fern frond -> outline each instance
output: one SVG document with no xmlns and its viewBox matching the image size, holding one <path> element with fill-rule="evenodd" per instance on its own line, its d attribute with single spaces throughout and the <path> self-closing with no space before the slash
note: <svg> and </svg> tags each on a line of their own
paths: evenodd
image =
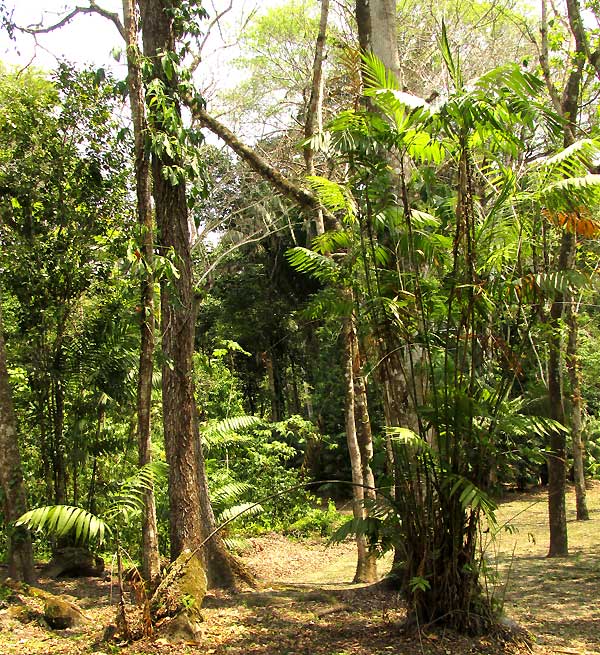
<svg viewBox="0 0 600 655">
<path fill-rule="evenodd" d="M 251 516 L 256 515 L 264 511 L 264 509 L 260 504 L 252 503 L 241 503 L 234 506 L 227 508 L 220 512 L 217 518 L 219 523 L 230 521 L 244 514 Z"/>
<path fill-rule="evenodd" d="M 600 204 L 600 175 L 596 174 L 590 174 L 579 177 L 572 177 L 551 183 L 541 190 L 540 195 L 540 200 L 550 212 L 565 211 L 577 211 L 581 208 L 590 208 Z"/>
</svg>

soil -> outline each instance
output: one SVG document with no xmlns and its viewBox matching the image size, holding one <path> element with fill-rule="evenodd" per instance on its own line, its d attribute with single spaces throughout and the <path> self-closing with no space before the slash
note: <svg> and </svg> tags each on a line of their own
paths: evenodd
<svg viewBox="0 0 600 655">
<path fill-rule="evenodd" d="M 573 493 L 568 496 L 570 557 L 565 559 L 547 559 L 547 496 L 544 489 L 506 497 L 497 513 L 501 524 L 507 523 L 494 542 L 489 540 L 486 551 L 492 580 L 488 591 L 504 601 L 509 627 L 487 637 L 470 638 L 432 629 L 404 629 L 405 612 L 400 598 L 379 586 L 351 585 L 355 562 L 354 543 L 348 542 L 328 547 L 322 540 L 296 541 L 274 534 L 253 538 L 243 559 L 261 579 L 261 588 L 232 595 L 209 591 L 203 606 L 203 631 L 201 644 L 169 644 L 162 640 L 147 639 L 130 644 L 101 641 L 105 626 L 115 622 L 117 595 L 108 573 L 104 579 L 84 578 L 55 581 L 41 578 L 38 585 L 48 591 L 74 599 L 91 622 L 81 627 L 54 632 L 42 623 L 40 602 L 26 597 L 21 608 L 6 600 L 0 600 L 0 655 L 62 655 L 82 653 L 137 655 L 392 655 L 535 654 L 600 655 L 600 482 L 589 490 L 590 522 L 575 522 Z M 390 559 L 380 561 L 380 573 L 385 573 Z"/>
</svg>

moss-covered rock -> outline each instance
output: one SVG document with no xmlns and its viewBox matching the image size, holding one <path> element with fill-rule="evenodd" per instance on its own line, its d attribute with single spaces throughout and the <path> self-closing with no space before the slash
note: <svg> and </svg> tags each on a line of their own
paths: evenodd
<svg viewBox="0 0 600 655">
<path fill-rule="evenodd" d="M 50 596 L 45 600 L 44 613 L 44 618 L 50 627 L 54 629 L 64 629 L 77 626 L 88 621 L 87 619 L 76 605 L 62 597 Z"/>
</svg>

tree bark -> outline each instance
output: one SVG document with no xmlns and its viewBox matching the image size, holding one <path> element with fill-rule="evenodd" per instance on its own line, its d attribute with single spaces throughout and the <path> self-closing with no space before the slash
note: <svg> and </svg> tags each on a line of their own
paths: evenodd
<svg viewBox="0 0 600 655">
<path fill-rule="evenodd" d="M 200 506 L 196 452 L 196 434 L 194 428 L 194 397 L 192 375 L 192 359 L 194 339 L 194 321 L 190 237 L 185 183 L 172 184 L 163 173 L 165 167 L 179 163 L 165 154 L 160 156 L 155 153 L 152 158 L 153 190 L 160 248 L 163 253 L 172 252 L 179 276 L 161 280 L 161 306 L 162 344 L 164 361 L 162 373 L 163 413 L 165 448 L 169 468 L 170 534 L 171 559 L 175 561 L 184 549 L 196 550 L 201 544 Z M 154 75 L 163 82 L 177 112 L 178 108 L 174 89 L 164 73 L 159 58 L 160 53 L 173 51 L 175 46 L 171 20 L 166 12 L 171 4 L 165 0 L 142 0 L 140 3 L 144 53 L 154 64 Z M 163 132 L 165 127 L 155 120 L 152 128 Z"/>
<path fill-rule="evenodd" d="M 163 417 L 165 448 L 169 469 L 170 531 L 171 556 L 174 561 L 185 549 L 196 550 L 215 526 L 208 494 L 202 449 L 199 439 L 193 380 L 193 354 L 196 316 L 192 283 L 191 239 L 185 184 L 181 182 L 173 185 L 163 175 L 164 167 L 182 163 L 164 154 L 160 157 L 154 153 L 152 158 L 153 190 L 160 248 L 164 252 L 172 252 L 180 276 L 161 280 L 161 304 L 162 346 L 165 362 L 162 375 Z M 175 39 L 172 23 L 168 13 L 171 3 L 167 0 L 142 0 L 140 3 L 144 54 L 154 62 L 154 73 L 164 84 L 176 112 L 180 110 L 175 79 L 168 80 L 157 57 L 160 53 L 174 51 Z M 201 551 L 208 578 L 215 584 L 221 579 L 229 587 L 234 576 L 229 559 L 220 540 L 212 538 Z M 153 129 L 164 130 L 164 126 L 155 121 Z"/>
<path fill-rule="evenodd" d="M 364 520 L 364 484 L 361 454 L 357 435 L 355 411 L 355 392 L 353 368 L 354 357 L 353 346 L 354 339 L 353 334 L 354 329 L 351 315 L 344 319 L 343 329 L 345 369 L 345 410 L 346 432 L 352 474 L 353 490 L 353 515 L 356 522 Z M 372 582 L 374 578 L 370 560 L 370 555 L 367 540 L 364 534 L 357 533 L 356 540 L 358 553 L 357 566 L 353 582 Z"/>
<path fill-rule="evenodd" d="M 570 382 L 571 402 L 571 429 L 576 500 L 576 520 L 590 520 L 589 512 L 587 507 L 585 473 L 584 465 L 585 449 L 582 432 L 582 412 L 581 365 L 578 353 L 578 326 L 577 313 L 571 292 L 567 296 L 566 310 L 568 337 L 566 358 L 567 370 Z"/>
<path fill-rule="evenodd" d="M 370 0 L 371 42 L 371 51 L 382 61 L 386 68 L 395 76 L 400 88 L 402 88 L 402 76 L 398 51 L 397 26 L 396 0 Z"/>
<path fill-rule="evenodd" d="M 9 576 L 16 580 L 23 580 L 29 583 L 35 579 L 32 545 L 29 532 L 22 528 L 15 528 L 11 525 L 20 516 L 27 511 L 26 494 L 22 471 L 21 459 L 18 445 L 17 426 L 7 368 L 1 309 L 0 306 L 0 484 L 2 488 L 4 504 L 3 510 L 8 539 L 7 559 Z"/>
<path fill-rule="evenodd" d="M 140 320 L 140 353 L 138 373 L 137 404 L 137 429 L 139 465 L 143 467 L 151 462 L 151 408 L 155 321 L 153 261 L 153 220 L 151 198 L 150 156 L 145 144 L 147 126 L 138 40 L 138 13 L 134 0 L 123 0 L 124 27 L 126 40 L 129 94 L 133 125 L 137 210 L 141 242 L 140 258 L 144 266 L 141 285 Z M 144 504 L 142 516 L 142 567 L 144 579 L 154 588 L 160 574 L 160 559 L 154 489 L 149 487 L 144 494 Z"/>
</svg>

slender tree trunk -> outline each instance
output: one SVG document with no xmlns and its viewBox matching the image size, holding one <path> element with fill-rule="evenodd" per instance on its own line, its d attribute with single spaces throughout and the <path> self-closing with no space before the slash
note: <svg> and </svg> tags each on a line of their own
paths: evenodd
<svg viewBox="0 0 600 655">
<path fill-rule="evenodd" d="M 134 0 L 123 0 L 123 11 L 127 53 L 129 95 L 133 122 L 137 209 L 141 241 L 141 259 L 145 267 L 141 284 L 140 327 L 141 337 L 137 397 L 137 426 L 139 466 L 144 466 L 151 462 L 151 408 L 155 321 L 153 261 L 153 220 L 151 198 L 150 156 L 145 145 L 147 126 L 138 40 L 138 13 Z M 154 490 L 149 487 L 144 494 L 144 505 L 142 517 L 142 567 L 144 579 L 153 587 L 157 582 L 160 572 L 160 559 Z"/>
<path fill-rule="evenodd" d="M 589 512 L 587 507 L 585 473 L 584 465 L 585 451 L 582 432 L 582 408 L 581 385 L 581 365 L 578 353 L 578 325 L 577 314 L 572 293 L 568 293 L 566 307 L 568 338 L 566 360 L 571 392 L 571 429 L 574 469 L 574 473 L 576 500 L 576 520 L 590 520 Z"/>
<path fill-rule="evenodd" d="M 310 98 L 307 110 L 307 116 L 305 126 L 305 138 L 310 139 L 318 132 L 322 131 L 323 95 L 324 86 L 323 67 L 325 52 L 329 7 L 329 0 L 321 0 L 321 10 L 319 30 L 316 42 Z M 304 147 L 305 169 L 308 176 L 315 176 L 315 166 L 314 162 L 315 154 L 314 148 L 309 144 Z M 317 208 L 314 215 L 316 233 L 321 234 L 325 231 L 322 208 Z"/>
<path fill-rule="evenodd" d="M 360 456 L 361 471 L 364 488 L 364 499 L 371 501 L 376 501 L 375 480 L 371 464 L 374 452 L 373 447 L 373 441 L 365 380 L 362 374 L 362 369 L 358 338 L 354 324 L 350 328 L 352 344 L 355 422 Z M 364 582 L 373 582 L 378 579 L 377 568 L 377 553 L 369 548 L 363 564 L 362 577 Z M 363 507 L 363 517 L 367 518 L 369 514 L 369 507 Z"/>
<path fill-rule="evenodd" d="M 32 546 L 29 532 L 21 528 L 15 528 L 11 525 L 17 518 L 27 511 L 25 486 L 23 478 L 20 453 L 18 445 L 17 426 L 7 368 L 1 309 L 0 307 L 0 484 L 2 489 L 4 506 L 3 510 L 8 539 L 7 559 L 9 576 L 17 580 L 23 580 L 31 584 L 35 578 Z"/>
<path fill-rule="evenodd" d="M 581 367 L 577 351 L 578 347 L 578 319 L 574 304 L 574 300 L 569 292 L 566 310 L 568 334 L 566 360 L 571 389 L 571 429 L 575 474 L 577 520 L 589 520 L 586 498 L 584 467 L 584 450 L 582 433 Z M 582 20 L 579 0 L 567 0 L 566 4 L 569 23 L 575 42 L 576 55 L 563 96 L 563 115 L 568 119 L 565 125 L 564 145 L 569 147 L 575 140 L 576 119 L 579 115 L 579 97 L 583 72 L 583 61 L 584 57 L 593 65 L 598 76 L 600 70 L 598 53 L 591 54 L 585 28 Z M 572 266 L 575 262 L 576 250 L 576 237 L 572 236 L 569 255 Z"/>
<path fill-rule="evenodd" d="M 564 119 L 563 136 L 563 146 L 567 147 L 574 143 L 579 113 L 579 98 L 585 60 L 588 56 L 586 37 L 581 19 L 578 0 L 567 0 L 567 7 L 569 22 L 575 43 L 575 51 L 569 58 L 570 65 L 564 89 L 560 97 L 552 78 L 549 66 L 547 0 L 542 0 L 540 64 L 553 105 Z M 550 452 L 548 457 L 550 546 L 548 556 L 568 556 L 568 544 L 565 499 L 566 477 L 566 437 L 562 432 L 554 431 L 550 439 Z M 551 307 L 549 325 L 550 332 L 548 362 L 548 398 L 552 418 L 565 424 L 561 368 L 562 343 L 560 322 L 563 315 L 564 296 L 557 291 Z M 561 273 L 572 269 L 575 257 L 575 237 L 565 229 L 562 234 L 557 269 Z M 580 405 L 574 411 L 580 411 Z"/>
<path fill-rule="evenodd" d="M 282 420 L 281 404 L 280 399 L 280 390 L 278 389 L 277 378 L 277 373 L 275 369 L 277 363 L 275 362 L 271 351 L 265 351 L 263 354 L 263 360 L 267 373 L 269 387 L 270 407 L 271 405 L 270 419 L 273 423 Z"/>
<path fill-rule="evenodd" d="M 548 458 L 548 498 L 550 537 L 549 557 L 568 555 L 568 546 L 565 493 L 566 483 L 566 436 L 563 431 L 553 430 L 550 439 Z M 550 310 L 550 329 L 548 367 L 548 394 L 551 418 L 565 425 L 565 415 L 563 399 L 561 366 L 562 338 L 560 320 L 562 316 L 564 299 L 563 294 L 557 291 Z M 571 260 L 573 235 L 565 231 L 562 236 L 558 267 L 560 271 L 570 270 Z"/>
<path fill-rule="evenodd" d="M 53 419 L 53 435 L 54 449 L 53 453 L 54 465 L 54 495 L 56 504 L 66 504 L 67 500 L 67 478 L 66 459 L 64 441 L 64 397 L 61 380 L 53 374 L 52 381 Z M 56 371 L 60 365 L 61 354 L 59 350 L 55 358 Z"/>
<path fill-rule="evenodd" d="M 347 443 L 350 457 L 353 487 L 353 514 L 356 521 L 364 520 L 364 482 L 361 456 L 356 427 L 355 406 L 355 390 L 353 370 L 354 355 L 353 350 L 353 329 L 352 318 L 349 316 L 344 319 L 343 329 L 345 369 L 345 411 Z M 372 572 L 370 568 L 370 555 L 366 537 L 362 534 L 357 534 L 356 539 L 358 553 L 357 566 L 353 582 L 372 582 Z"/>
</svg>

